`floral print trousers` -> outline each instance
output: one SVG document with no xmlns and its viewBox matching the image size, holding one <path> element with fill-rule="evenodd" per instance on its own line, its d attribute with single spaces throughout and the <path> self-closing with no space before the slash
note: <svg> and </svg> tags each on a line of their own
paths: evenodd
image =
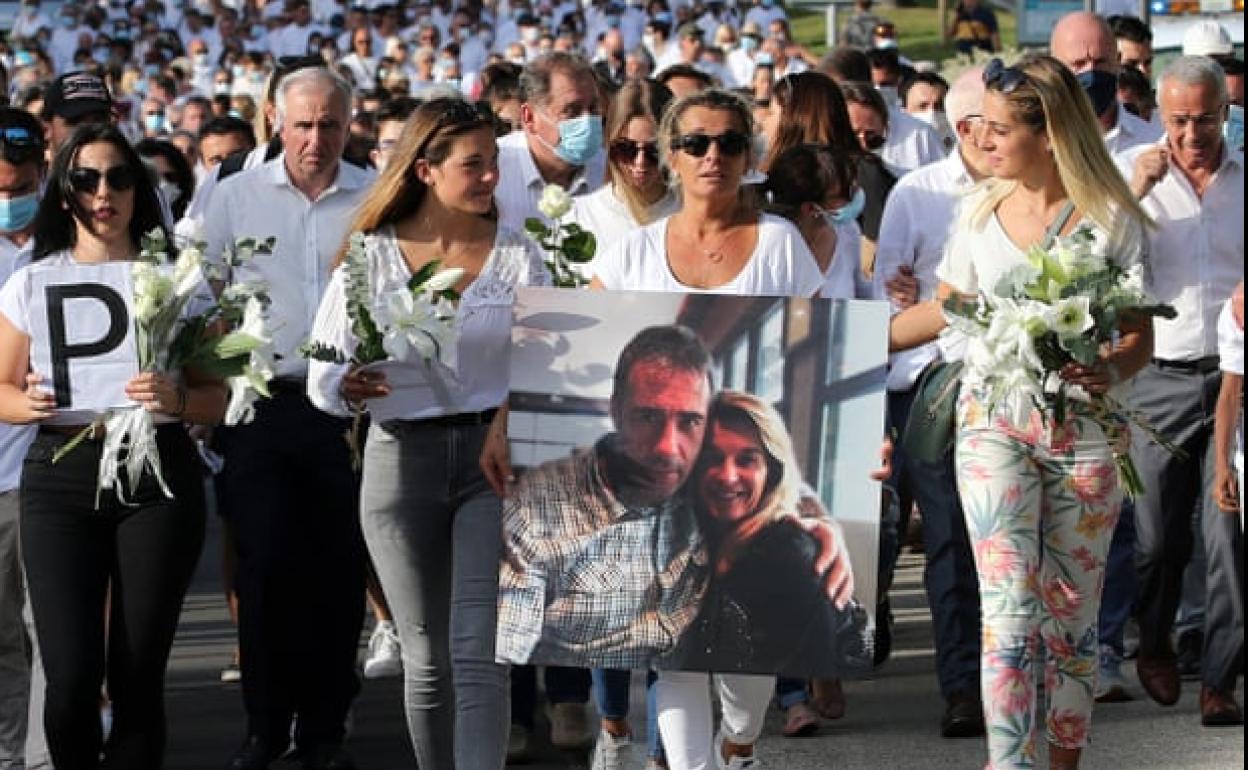
<svg viewBox="0 0 1248 770">
<path fill-rule="evenodd" d="M 1037 756 L 1037 710 L 1036 666 L 1041 641 L 1045 652 L 1044 689 L 1048 699 L 1045 727 L 1049 743 L 1066 748 L 1080 748 L 1088 741 L 1098 646 L 1096 625 L 1107 554 L 1122 500 L 1113 453 L 1102 428 L 1073 405 L 1060 426 L 1037 411 L 1015 422 L 996 412 L 990 415 L 973 389 L 964 388 L 959 401 L 956 453 L 957 482 L 968 525 L 979 580 L 983 617 L 981 680 L 991 768 L 998 770 L 1035 767 Z"/>
</svg>

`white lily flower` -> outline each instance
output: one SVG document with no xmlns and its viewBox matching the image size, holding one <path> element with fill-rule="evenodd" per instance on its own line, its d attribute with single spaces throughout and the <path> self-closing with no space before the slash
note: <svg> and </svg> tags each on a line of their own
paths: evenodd
<svg viewBox="0 0 1248 770">
<path fill-rule="evenodd" d="M 1054 303 L 1052 307 L 1051 320 L 1052 330 L 1061 338 L 1075 337 L 1082 334 L 1092 327 L 1094 320 L 1091 313 L 1090 299 L 1085 296 L 1076 296 L 1060 300 Z"/>
<path fill-rule="evenodd" d="M 432 292 L 438 292 L 453 288 L 461 279 L 465 272 L 463 268 L 454 267 L 441 270 L 429 279 L 423 288 Z"/>
</svg>

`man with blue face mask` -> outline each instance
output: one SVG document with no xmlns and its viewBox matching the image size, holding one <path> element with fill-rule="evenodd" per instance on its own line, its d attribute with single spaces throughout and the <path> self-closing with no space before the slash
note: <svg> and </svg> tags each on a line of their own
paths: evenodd
<svg viewBox="0 0 1248 770">
<path fill-rule="evenodd" d="M 574 196 L 591 193 L 601 186 L 604 174 L 602 99 L 589 61 L 574 54 L 555 52 L 538 57 L 525 66 L 520 79 L 520 130 L 498 139 L 498 184 L 495 194 L 501 226 L 522 232 L 525 218 L 542 218 L 537 205 L 547 184 L 558 184 Z M 585 707 L 589 697 L 590 681 L 588 670 L 548 667 L 545 674 L 546 693 L 550 705 L 551 743 L 566 750 L 587 747 L 591 741 Z M 513 760 L 526 755 L 535 725 L 536 677 L 533 667 L 513 668 L 512 723 L 509 756 Z"/>
<path fill-rule="evenodd" d="M 33 626 L 27 605 L 22 566 L 18 555 L 18 489 L 22 464 L 33 428 L 0 424 L 0 670 L 6 672 L 0 678 L 0 767 L 24 767 L 30 770 L 51 767 L 43 731 L 42 708 L 44 683 Z M 0 108 L 0 285 L 29 260 L 33 241 L 33 225 L 45 172 L 43 130 L 34 117 L 20 110 Z"/>
</svg>

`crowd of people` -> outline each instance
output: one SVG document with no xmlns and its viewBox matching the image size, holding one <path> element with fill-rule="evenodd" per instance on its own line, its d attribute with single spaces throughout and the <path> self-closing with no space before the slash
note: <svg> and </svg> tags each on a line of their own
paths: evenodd
<svg viewBox="0 0 1248 770">
<path fill-rule="evenodd" d="M 578 270 L 588 289 L 867 299 L 890 303 L 887 434 L 903 433 L 925 370 L 962 354 L 941 310 L 945 301 L 989 290 L 1037 245 L 1087 226 L 1105 260 L 1143 267 L 1149 294 L 1177 314 L 1151 323 L 1128 317 L 1094 364 L 1062 370 L 1075 395 L 1062 421 L 1042 421 L 1039 408 L 990 415 L 982 383 L 962 383 L 954 449 L 935 463 L 893 447 L 883 496 L 874 663 L 883 666 L 892 648 L 888 590 L 912 514 L 919 515 L 946 738 L 985 736 L 990 768 L 1077 768 L 1096 705 L 1134 698 L 1120 667 L 1132 654 L 1142 690 L 1163 706 L 1177 703 L 1184 678 L 1199 679 L 1202 725 L 1242 725 L 1234 692 L 1242 668 L 1243 62 L 1217 22 L 1194 24 L 1175 60 L 1154 72 L 1150 27 L 1136 17 L 1070 13 L 1053 26 L 1047 54 L 968 68 L 951 81 L 900 51 L 896 26 L 857 0 L 833 49 L 821 57 L 794 41 L 786 8 L 774 0 L 408 0 L 346 4 L 337 0 L 117 0 L 60 5 L 51 18 L 36 0 L 24 0 L 0 52 L 0 274 L 0 769 L 161 768 L 166 739 L 163 674 L 210 510 L 223 517 L 225 595 L 238 630 L 237 654 L 221 678 L 242 683 L 242 746 L 221 761 L 232 770 L 261 770 L 292 751 L 309 770 L 353 768 L 346 726 L 360 685 L 359 638 L 368 605 L 375 619 L 363 676 L 403 676 L 406 726 L 420 768 L 499 768 L 532 752 L 541 693 L 556 747 L 592 749 L 591 768 L 761 769 L 755 750 L 771 703 L 784 711 L 784 736 L 808 735 L 849 708 L 839 680 L 720 672 L 649 672 L 644 757 L 633 744 L 628 670 L 500 665 L 494 653 L 503 503 L 518 480 L 506 447 L 507 355 L 515 288 L 552 285 L 541 247 L 525 233 L 549 184 L 574 196 L 568 218 L 597 235 L 598 254 Z M 238 266 L 233 279 L 268 284 L 276 374 L 249 424 L 221 428 L 228 390 L 205 371 L 141 372 L 125 383 L 126 396 L 152 414 L 171 497 L 150 477 L 120 495 L 96 490 L 104 435 L 84 412 L 67 410 L 32 362 L 46 332 L 35 321 L 43 285 L 52 272 L 137 257 L 143 236 L 157 229 L 180 242 L 204 241 L 206 260 L 218 264 L 238 237 L 276 238 L 273 255 Z M 732 446 L 782 466 L 791 451 L 767 438 L 774 405 L 692 387 L 674 397 L 669 379 L 704 383 L 709 364 L 675 343 L 639 352 L 630 371 L 677 368 L 654 382 L 618 381 L 611 412 L 629 475 L 599 479 L 607 511 L 657 516 L 651 493 L 702 484 L 721 494 Z M 459 269 L 455 375 L 449 390 L 421 360 L 375 369 L 305 359 L 296 351 L 311 338 L 350 352 L 360 343 L 343 263 L 348 235 L 360 233 L 375 299 L 434 263 Z M 1114 392 L 1184 451 L 1173 454 L 1139 430 L 1129 438 L 1146 492 L 1125 500 L 1089 397 Z M 944 21 L 960 53 L 1000 51 L 1000 32 L 988 2 L 961 0 Z M 418 392 L 399 417 L 369 426 L 359 474 L 344 436 L 358 407 L 390 393 L 394 380 Z"/>
</svg>

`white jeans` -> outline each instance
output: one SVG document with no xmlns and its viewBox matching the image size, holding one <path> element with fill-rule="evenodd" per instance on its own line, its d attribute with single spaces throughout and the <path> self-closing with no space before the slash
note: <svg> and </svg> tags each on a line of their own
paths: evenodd
<svg viewBox="0 0 1248 770">
<path fill-rule="evenodd" d="M 708 684 L 713 684 L 721 702 L 722 719 L 721 730 L 728 741 L 740 744 L 754 744 L 763 729 L 766 712 L 774 691 L 776 678 L 772 676 L 661 671 L 655 684 L 659 727 L 670 770 L 714 770 L 717 766 L 713 757 L 713 714 Z"/>
</svg>

